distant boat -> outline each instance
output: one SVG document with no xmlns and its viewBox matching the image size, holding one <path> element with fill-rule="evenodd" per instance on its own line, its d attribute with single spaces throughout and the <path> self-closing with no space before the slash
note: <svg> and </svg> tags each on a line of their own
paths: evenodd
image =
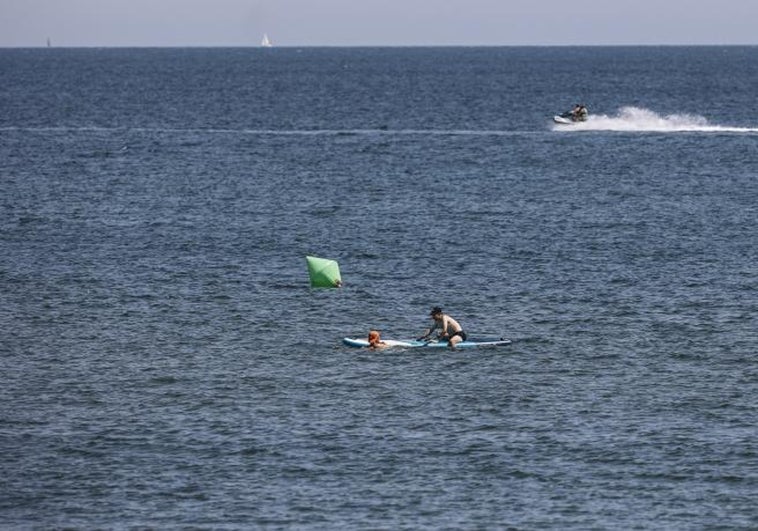
<svg viewBox="0 0 758 531">
<path fill-rule="evenodd" d="M 267 34 L 264 34 L 264 35 L 261 42 L 261 46 L 264 47 L 272 47 L 272 43 L 268 37 Z"/>
<path fill-rule="evenodd" d="M 49 37 L 47 39 L 47 46 L 48 48 L 51 47 L 51 41 Z"/>
</svg>

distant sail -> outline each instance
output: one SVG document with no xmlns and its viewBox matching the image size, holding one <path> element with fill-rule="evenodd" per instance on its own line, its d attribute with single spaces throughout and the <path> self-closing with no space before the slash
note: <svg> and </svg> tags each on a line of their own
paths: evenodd
<svg viewBox="0 0 758 531">
<path fill-rule="evenodd" d="M 264 34 L 261 42 L 261 46 L 264 47 L 272 47 L 272 43 L 268 37 L 267 34 Z"/>
<path fill-rule="evenodd" d="M 332 260 L 310 256 L 306 256 L 310 280 L 312 287 L 333 288 L 337 288 L 342 286 L 342 284 L 339 267 L 337 262 Z"/>
</svg>

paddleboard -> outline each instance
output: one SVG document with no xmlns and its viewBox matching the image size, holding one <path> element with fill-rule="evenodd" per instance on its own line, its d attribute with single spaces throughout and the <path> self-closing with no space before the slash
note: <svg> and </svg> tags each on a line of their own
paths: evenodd
<svg viewBox="0 0 758 531">
<path fill-rule="evenodd" d="M 428 341 L 406 340 L 389 340 L 383 340 L 387 347 L 406 348 L 449 348 L 448 341 Z M 500 338 L 498 339 L 474 340 L 461 341 L 457 344 L 455 348 L 469 348 L 492 347 L 503 346 L 511 344 L 511 339 Z M 343 338 L 343 343 L 348 346 L 359 348 L 368 348 L 369 344 L 367 340 L 360 338 Z"/>
</svg>

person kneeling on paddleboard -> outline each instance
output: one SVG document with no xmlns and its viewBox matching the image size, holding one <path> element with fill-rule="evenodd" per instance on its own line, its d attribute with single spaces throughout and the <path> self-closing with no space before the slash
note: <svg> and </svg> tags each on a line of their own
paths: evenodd
<svg viewBox="0 0 758 531">
<path fill-rule="evenodd" d="M 380 340 L 380 332 L 375 330 L 371 330 L 368 335 L 369 348 L 374 349 L 384 348 L 388 346 L 385 342 Z"/>
<path fill-rule="evenodd" d="M 430 314 L 434 322 L 432 326 L 426 330 L 425 334 L 418 338 L 419 342 L 425 340 L 437 329 L 439 329 L 438 338 L 448 340 L 451 348 L 455 348 L 458 343 L 466 340 L 467 336 L 465 332 L 457 321 L 448 315 L 443 313 L 441 307 L 433 307 Z"/>
</svg>

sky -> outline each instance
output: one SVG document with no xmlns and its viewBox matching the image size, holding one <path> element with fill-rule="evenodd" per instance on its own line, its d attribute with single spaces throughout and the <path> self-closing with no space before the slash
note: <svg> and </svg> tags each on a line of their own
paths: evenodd
<svg viewBox="0 0 758 531">
<path fill-rule="evenodd" d="M 53 46 L 76 47 L 258 46 L 265 32 L 276 46 L 397 46 L 598 45 L 720 45 L 757 44 L 758 0 L 0 0 L 0 47 L 45 47 L 48 38 Z"/>
</svg>

